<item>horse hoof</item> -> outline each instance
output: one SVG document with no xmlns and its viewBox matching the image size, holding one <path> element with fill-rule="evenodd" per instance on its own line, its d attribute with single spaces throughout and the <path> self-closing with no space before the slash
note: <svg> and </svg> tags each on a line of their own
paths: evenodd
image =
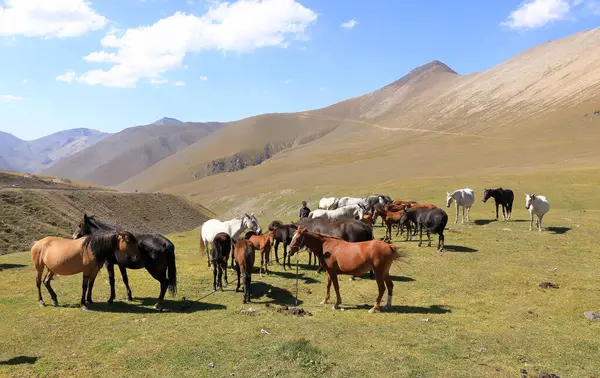
<svg viewBox="0 0 600 378">
<path fill-rule="evenodd" d="M 107 300 L 107 304 L 112 304 L 114 300 L 115 299 L 110 298 L 112 299 Z"/>
<path fill-rule="evenodd" d="M 382 310 L 380 308 L 374 307 L 368 311 L 370 312 L 368 313 L 374 314 L 372 313 L 379 312 Z"/>
<path fill-rule="evenodd" d="M 130 294 L 127 298 L 127 301 L 131 301 L 129 302 L 133 301 L 133 298 Z"/>
<path fill-rule="evenodd" d="M 40 300 L 39 303 L 40 308 L 41 307 L 45 307 L 46 306 L 43 300 Z"/>
<path fill-rule="evenodd" d="M 328 301 L 324 300 L 319 303 L 322 305 L 324 305 L 328 303 L 326 302 Z"/>
<path fill-rule="evenodd" d="M 162 312 L 164 308 L 163 307 L 161 304 L 157 303 L 154 307 L 157 311 Z"/>
<path fill-rule="evenodd" d="M 53 300 L 51 305 L 54 307 L 58 307 L 58 302 L 55 300 Z"/>
<path fill-rule="evenodd" d="M 331 309 L 335 310 L 339 310 L 342 308 L 338 305 L 335 305 L 331 307 L 333 308 Z"/>
<path fill-rule="evenodd" d="M 90 311 L 88 307 L 85 305 L 81 305 L 81 310 L 85 312 L 89 312 Z"/>
</svg>

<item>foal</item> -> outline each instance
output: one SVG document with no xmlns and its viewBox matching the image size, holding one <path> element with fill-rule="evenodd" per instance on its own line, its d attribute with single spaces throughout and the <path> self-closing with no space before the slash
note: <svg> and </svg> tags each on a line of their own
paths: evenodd
<svg viewBox="0 0 600 378">
<path fill-rule="evenodd" d="M 236 263 L 235 268 L 238 280 L 236 291 L 238 293 L 241 285 L 240 275 L 242 276 L 244 283 L 244 297 L 243 302 L 244 304 L 250 302 L 251 298 L 250 288 L 252 271 L 254 266 L 255 256 L 255 249 L 249 241 L 241 238 L 235 245 L 234 254 L 234 259 Z"/>
<path fill-rule="evenodd" d="M 392 262 L 402 256 L 397 250 L 396 246 L 378 240 L 350 243 L 338 238 L 331 237 L 318 233 L 307 231 L 306 227 L 301 227 L 296 231 L 289 249 L 292 255 L 298 252 L 301 248 L 306 247 L 315 253 L 321 261 L 327 272 L 327 282 L 325 298 L 320 304 L 326 304 L 330 297 L 330 289 L 332 283 L 336 293 L 336 302 L 332 309 L 339 309 L 342 302 L 339 290 L 338 274 L 345 274 L 359 276 L 373 269 L 375 273 L 379 291 L 375 305 L 368 311 L 372 313 L 381 310 L 380 304 L 387 286 L 388 295 L 385 308 L 389 309 L 392 305 L 393 283 L 389 273 Z"/>
<path fill-rule="evenodd" d="M 260 250 L 261 254 L 261 262 L 259 271 L 260 277 L 262 277 L 263 265 L 265 274 L 268 274 L 268 265 L 270 261 L 270 256 L 271 248 L 273 241 L 274 231 L 270 231 L 265 234 L 257 235 L 254 231 L 250 231 L 245 234 L 244 239 L 248 240 L 252 246 L 256 250 Z"/>
</svg>

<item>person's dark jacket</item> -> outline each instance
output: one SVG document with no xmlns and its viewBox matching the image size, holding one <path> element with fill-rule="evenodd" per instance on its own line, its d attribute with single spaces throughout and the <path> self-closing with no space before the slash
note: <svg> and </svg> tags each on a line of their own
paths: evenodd
<svg viewBox="0 0 600 378">
<path fill-rule="evenodd" d="M 311 211 L 308 207 L 304 206 L 300 209 L 299 214 L 299 218 L 309 217 L 308 216 Z"/>
</svg>

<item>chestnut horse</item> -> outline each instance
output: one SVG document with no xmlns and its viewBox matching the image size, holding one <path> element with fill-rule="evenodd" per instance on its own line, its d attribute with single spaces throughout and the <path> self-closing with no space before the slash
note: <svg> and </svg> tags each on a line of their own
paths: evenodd
<svg viewBox="0 0 600 378">
<path fill-rule="evenodd" d="M 403 256 L 397 250 L 396 246 L 377 240 L 362 242 L 347 242 L 341 239 L 328 236 L 319 233 L 307 231 L 306 227 L 300 227 L 295 233 L 290 246 L 290 254 L 292 255 L 298 252 L 301 248 L 306 247 L 316 254 L 327 271 L 327 282 L 325 298 L 320 304 L 325 304 L 329 301 L 331 284 L 333 283 L 336 294 L 336 302 L 333 308 L 338 310 L 342 301 L 339 290 L 338 274 L 344 274 L 355 276 L 359 276 L 373 269 L 378 286 L 379 293 L 373 308 L 368 311 L 372 313 L 381 310 L 380 304 L 387 286 L 388 295 L 385 308 L 390 308 L 392 304 L 393 284 L 389 271 L 393 261 Z"/>
<path fill-rule="evenodd" d="M 135 261 L 141 259 L 136 239 L 131 233 L 122 231 L 106 231 L 74 239 L 76 240 L 57 237 L 46 237 L 36 242 L 31 249 L 31 258 L 37 271 L 36 284 L 38 291 L 38 299 L 40 306 L 45 306 L 41 292 L 42 274 L 47 270 L 43 282 L 51 296 L 53 307 L 58 305 L 57 296 L 51 286 L 51 281 L 55 275 L 65 276 L 83 273 L 81 308 L 87 310 L 86 302 L 92 304 L 92 293 L 94 282 L 98 273 L 106 261 L 109 255 L 113 254 L 117 262 L 126 262 L 130 258 Z"/>
<path fill-rule="evenodd" d="M 270 231 L 265 234 L 257 235 L 254 231 L 250 231 L 245 234 L 244 239 L 248 240 L 254 249 L 261 251 L 261 262 L 259 271 L 260 277 L 262 277 L 263 267 L 265 274 L 268 274 L 268 265 L 270 262 L 270 256 L 271 248 L 273 244 L 273 240 L 275 231 Z"/>
<path fill-rule="evenodd" d="M 403 227 L 400 221 L 403 214 L 404 210 L 399 211 L 385 211 L 385 217 L 386 233 L 383 241 L 387 241 L 391 242 L 392 238 L 392 226 L 395 225 L 397 226 L 396 238 L 403 231 Z"/>
<path fill-rule="evenodd" d="M 242 276 L 244 283 L 244 296 L 243 303 L 248 303 L 251 299 L 250 287 L 251 281 L 251 276 L 254 265 L 255 257 L 255 250 L 252 244 L 247 239 L 240 239 L 236 244 L 234 250 L 234 259 L 236 264 L 234 268 L 236 271 L 238 280 L 236 292 L 238 292 L 241 284 L 240 275 Z"/>
</svg>

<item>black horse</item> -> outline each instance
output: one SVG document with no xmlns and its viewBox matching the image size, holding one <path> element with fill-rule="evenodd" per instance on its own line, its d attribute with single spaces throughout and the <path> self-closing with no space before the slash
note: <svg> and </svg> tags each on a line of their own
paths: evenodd
<svg viewBox="0 0 600 378">
<path fill-rule="evenodd" d="M 498 218 L 498 208 L 500 204 L 502 206 L 502 210 L 503 220 L 510 220 L 512 213 L 512 207 L 514 199 L 514 195 L 513 191 L 509 189 L 498 188 L 496 189 L 485 189 L 483 196 L 483 202 L 485 203 L 490 197 L 494 198 L 495 202 L 496 210 L 496 221 Z"/>
<path fill-rule="evenodd" d="M 310 218 L 303 218 L 294 224 L 298 227 L 306 227 L 308 231 L 321 233 L 327 235 L 340 238 L 348 242 L 356 242 L 369 241 L 374 239 L 373 228 L 361 221 L 352 219 L 348 220 L 337 221 L 324 218 L 308 219 Z M 317 272 L 321 272 L 322 264 L 319 262 Z M 371 269 L 369 277 L 374 278 L 374 273 Z M 315 263 L 317 263 L 317 258 L 315 255 Z M 310 255 L 309 257 L 309 266 L 310 264 Z"/>
<path fill-rule="evenodd" d="M 217 291 L 217 283 L 222 292 L 223 290 L 223 286 L 222 282 L 223 272 L 225 276 L 225 283 L 228 284 L 227 275 L 227 262 L 233 244 L 231 237 L 226 233 L 222 232 L 215 235 L 213 242 L 213 247 L 211 250 L 211 264 L 213 268 L 213 291 Z"/>
<path fill-rule="evenodd" d="M 150 274 L 154 278 L 160 282 L 161 289 L 158 301 L 155 306 L 156 309 L 162 310 L 162 302 L 168 288 L 171 295 L 175 296 L 177 289 L 175 254 L 175 248 L 172 242 L 163 236 L 158 234 L 139 234 L 133 233 L 138 242 L 138 248 L 142 259 L 134 262 L 129 260 L 124 263 L 119 264 L 115 258 L 111 258 L 107 259 L 106 264 L 111 290 L 110 298 L 107 303 L 113 303 L 115 296 L 114 264 L 118 265 L 122 275 L 123 281 L 126 287 L 128 300 L 133 300 L 132 295 L 128 280 L 126 269 L 138 269 L 145 268 Z M 73 236 L 73 240 L 85 235 L 94 234 L 110 230 L 122 230 L 117 226 L 109 225 L 100 221 L 93 216 L 88 216 L 85 213 L 83 220 L 79 225 Z"/>
<path fill-rule="evenodd" d="M 423 228 L 426 231 L 428 239 L 428 247 L 432 243 L 430 234 L 434 233 L 439 235 L 438 248 L 439 252 L 443 251 L 445 238 L 443 233 L 448 221 L 448 216 L 444 210 L 439 208 L 433 209 L 422 207 L 421 208 L 405 209 L 399 222 L 407 227 L 407 235 L 406 240 L 411 239 L 412 241 L 411 224 L 416 224 L 420 234 L 418 247 L 421 247 L 422 243 Z"/>
</svg>

